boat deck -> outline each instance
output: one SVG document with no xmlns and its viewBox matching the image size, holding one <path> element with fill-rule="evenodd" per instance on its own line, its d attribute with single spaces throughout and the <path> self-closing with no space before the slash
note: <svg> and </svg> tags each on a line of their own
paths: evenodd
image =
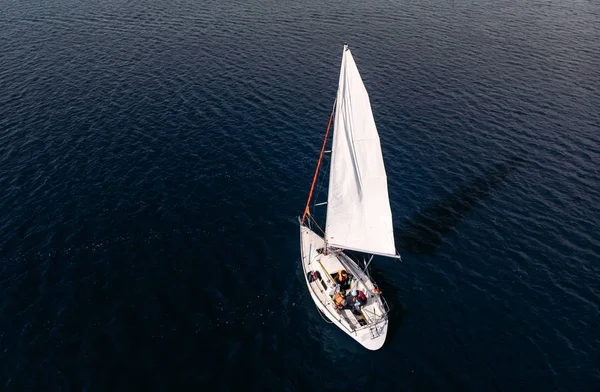
<svg viewBox="0 0 600 392">
<path fill-rule="evenodd" d="M 307 271 L 320 271 L 321 279 L 308 283 L 317 297 L 326 307 L 330 314 L 344 320 L 347 327 L 352 331 L 360 329 L 380 320 L 383 314 L 381 302 L 378 295 L 373 292 L 374 287 L 372 283 L 354 263 L 339 251 L 331 250 L 326 254 L 322 253 L 324 245 L 323 239 L 307 228 L 303 228 L 307 240 L 304 244 L 307 248 L 304 254 L 309 258 L 305 260 Z M 367 302 L 361 308 L 360 314 L 353 313 L 351 309 L 337 309 L 333 302 L 333 289 L 336 285 L 333 276 L 340 270 L 345 270 L 353 276 L 350 287 L 345 293 L 346 301 L 351 301 L 350 292 L 354 288 L 363 291 L 367 297 Z"/>
<path fill-rule="evenodd" d="M 337 253 L 331 253 L 326 255 L 321 254 L 315 260 L 319 265 L 324 274 L 321 275 L 325 277 L 328 287 L 332 287 L 336 285 L 333 277 L 339 270 L 344 270 L 352 274 L 352 272 Z M 355 315 L 350 309 L 345 309 L 341 311 L 343 316 L 356 328 L 363 326 L 367 323 L 365 316 Z M 369 295 L 364 284 L 360 279 L 360 277 L 353 274 L 353 278 L 351 282 L 350 288 L 346 290 L 347 302 L 351 299 L 349 297 L 352 289 L 356 289 L 361 290 L 367 294 L 367 302 L 363 307 L 369 307 Z M 331 294 L 329 297 L 332 298 Z"/>
<path fill-rule="evenodd" d="M 386 306 L 382 297 L 376 291 L 372 281 L 351 259 L 340 250 L 330 249 L 326 255 L 321 252 L 325 245 L 323 239 L 306 226 L 300 224 L 302 264 L 306 281 L 311 296 L 317 307 L 324 315 L 328 319 L 365 347 L 371 350 L 379 349 L 384 344 L 388 323 Z M 353 276 L 349 290 L 344 294 L 348 296 L 353 288 L 363 291 L 367 297 L 367 303 L 361 306 L 359 314 L 353 313 L 352 309 L 338 309 L 332 300 L 337 288 L 332 275 L 343 269 Z M 320 278 L 312 280 L 312 272 L 319 272 Z M 352 298 L 346 297 L 347 302 L 351 302 Z"/>
</svg>

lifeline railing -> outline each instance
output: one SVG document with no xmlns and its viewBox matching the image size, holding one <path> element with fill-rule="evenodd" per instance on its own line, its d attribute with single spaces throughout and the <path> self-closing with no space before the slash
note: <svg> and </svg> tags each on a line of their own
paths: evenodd
<svg viewBox="0 0 600 392">
<path fill-rule="evenodd" d="M 328 318 L 331 317 L 331 319 L 336 319 L 343 328 L 351 333 L 356 333 L 357 329 L 352 327 L 350 323 L 348 323 L 352 328 L 348 328 L 342 321 L 343 315 L 340 313 L 337 314 L 337 318 L 330 309 L 327 303 L 323 302 L 318 296 L 312 285 L 308 282 L 307 273 L 303 262 L 301 262 L 303 270 L 303 274 L 308 286 L 311 291 L 315 292 L 319 301 L 322 304 L 329 314 Z M 320 292 L 327 298 L 329 298 L 328 294 L 318 285 L 317 286 Z M 326 274 L 328 274 L 324 268 L 320 262 L 323 272 Z M 303 250 L 301 253 L 303 260 L 305 256 Z M 310 254 L 306 257 L 310 258 Z M 329 274 L 329 280 L 331 277 Z M 318 308 L 319 312 L 321 310 Z"/>
<path fill-rule="evenodd" d="M 381 299 L 383 307 L 383 313 L 379 314 L 362 307 L 362 310 L 369 314 L 373 316 L 373 318 L 368 324 L 356 329 L 361 329 L 374 326 L 373 325 L 385 320 L 390 312 L 390 308 L 388 304 L 383 295 L 379 295 L 380 300 Z M 358 272 L 360 269 L 360 273 L 366 277 L 373 285 L 373 287 L 377 288 L 375 283 L 368 273 L 364 271 L 359 267 L 357 262 L 350 256 L 344 253 L 343 254 L 348 261 L 352 261 L 346 265 L 351 271 L 355 277 L 361 276 Z M 332 251 L 339 254 L 342 252 L 337 252 L 333 249 L 330 249 L 330 253 Z"/>
</svg>

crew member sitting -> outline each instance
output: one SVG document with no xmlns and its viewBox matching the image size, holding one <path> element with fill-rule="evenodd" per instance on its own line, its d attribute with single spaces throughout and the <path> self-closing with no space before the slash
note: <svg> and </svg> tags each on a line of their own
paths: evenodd
<svg viewBox="0 0 600 392">
<path fill-rule="evenodd" d="M 350 288 L 351 283 L 352 275 L 348 274 L 345 270 L 339 270 L 336 274 L 332 275 L 336 284 L 337 284 L 341 291 L 344 291 Z"/>
<path fill-rule="evenodd" d="M 337 293 L 333 298 L 334 303 L 337 309 L 341 310 L 342 309 L 346 306 L 346 301 L 343 295 Z"/>
<path fill-rule="evenodd" d="M 364 292 L 360 290 L 355 289 L 351 291 L 352 300 L 353 312 L 357 314 L 361 312 L 360 311 L 361 306 L 365 305 L 367 301 L 367 297 Z"/>
</svg>

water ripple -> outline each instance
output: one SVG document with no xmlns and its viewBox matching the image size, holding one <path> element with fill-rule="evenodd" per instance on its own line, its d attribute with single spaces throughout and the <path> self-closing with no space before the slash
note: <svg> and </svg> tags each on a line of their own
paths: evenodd
<svg viewBox="0 0 600 392">
<path fill-rule="evenodd" d="M 8 0 L 0 12 L 0 189 L 0 330 L 1 361 L 0 384 L 7 390 L 91 390 L 184 389 L 215 384 L 224 389 L 253 386 L 262 389 L 307 390 L 318 383 L 324 389 L 512 389 L 594 390 L 599 383 L 597 321 L 600 315 L 599 256 L 600 192 L 600 94 L 598 5 L 592 2 L 527 1 L 402 2 L 228 1 L 207 0 L 78 2 L 68 0 L 19 2 Z M 374 273 L 393 309 L 388 340 L 382 351 L 367 353 L 321 320 L 305 290 L 298 259 L 297 215 L 303 207 L 335 94 L 343 40 L 350 43 L 370 97 L 381 138 L 398 245 L 404 262 L 376 259 Z M 349 380 L 333 380 L 325 369 L 350 358 L 362 364 Z"/>
</svg>

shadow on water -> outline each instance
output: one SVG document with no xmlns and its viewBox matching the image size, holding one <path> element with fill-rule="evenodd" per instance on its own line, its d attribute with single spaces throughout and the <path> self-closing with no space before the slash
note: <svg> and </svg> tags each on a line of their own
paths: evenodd
<svg viewBox="0 0 600 392">
<path fill-rule="evenodd" d="M 468 184 L 460 187 L 457 191 L 451 194 L 440 203 L 426 209 L 405 221 L 403 227 L 395 228 L 396 238 L 396 243 L 400 251 L 416 254 L 432 255 L 438 248 L 443 238 L 474 206 L 480 200 L 488 195 L 492 190 L 500 185 L 523 161 L 520 157 L 513 157 L 506 161 L 493 165 L 485 173 Z"/>
</svg>

